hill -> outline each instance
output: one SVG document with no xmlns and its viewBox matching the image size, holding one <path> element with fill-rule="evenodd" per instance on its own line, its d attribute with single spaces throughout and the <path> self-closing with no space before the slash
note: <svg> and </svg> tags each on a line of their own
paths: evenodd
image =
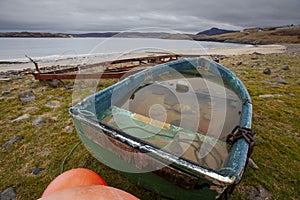
<svg viewBox="0 0 300 200">
<path fill-rule="evenodd" d="M 210 36 L 224 34 L 236 32 L 237 32 L 239 31 L 229 30 L 221 29 L 217 28 L 213 27 L 215 28 L 212 28 L 208 30 L 203 31 L 196 34 L 197 35 L 206 35 Z"/>
<path fill-rule="evenodd" d="M 286 43 L 300 43 L 300 27 L 298 26 L 287 26 L 283 27 L 260 28 L 256 28 L 244 29 L 243 31 L 239 32 L 228 33 L 219 35 L 208 36 L 202 35 L 196 35 L 192 38 L 195 40 L 204 41 L 227 42 L 235 43 L 256 44 L 263 44 Z"/>
</svg>

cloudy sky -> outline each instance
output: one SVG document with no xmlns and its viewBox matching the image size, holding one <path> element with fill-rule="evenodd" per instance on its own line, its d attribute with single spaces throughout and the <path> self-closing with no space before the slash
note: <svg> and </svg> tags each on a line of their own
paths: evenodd
<svg viewBox="0 0 300 200">
<path fill-rule="evenodd" d="M 300 0 L 198 0 L 0 0 L 0 31 L 41 31 L 64 32 L 90 32 L 113 31 L 126 31 L 132 29 L 150 27 L 156 27 L 167 30 L 173 30 L 181 32 L 188 32 L 195 33 L 213 27 L 232 29 L 241 29 L 249 27 L 264 27 L 285 25 L 292 24 L 300 24 Z"/>
</svg>

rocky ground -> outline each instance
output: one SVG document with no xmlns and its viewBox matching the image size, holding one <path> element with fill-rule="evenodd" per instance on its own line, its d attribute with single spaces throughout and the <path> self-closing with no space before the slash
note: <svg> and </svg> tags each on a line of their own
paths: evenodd
<svg viewBox="0 0 300 200">
<path fill-rule="evenodd" d="M 30 75 L 25 75 L 25 71 L 11 71 L 0 74 L 0 188 L 0 199 L 37 199 L 52 179 L 61 173 L 61 164 L 68 153 L 79 140 L 68 112 L 68 108 L 72 105 L 72 95 L 74 91 L 73 81 L 64 81 L 62 85 L 61 81 L 41 82 L 37 81 Z M 299 172 L 300 154 L 300 128 L 299 124 L 300 116 L 300 50 L 299 45 L 287 45 L 287 52 L 283 54 L 270 54 L 266 55 L 254 53 L 249 55 L 229 56 L 221 56 L 220 63 L 236 73 L 247 87 L 252 98 L 253 108 L 253 128 L 257 133 L 255 138 L 258 144 L 252 156 L 255 163 L 250 163 L 254 169 L 247 169 L 242 182 L 237 187 L 233 194 L 232 199 L 297 199 L 300 195 L 300 176 Z M 156 194 L 146 190 L 128 181 L 121 175 L 101 164 L 90 155 L 81 143 L 65 163 L 64 170 L 80 167 L 85 167 L 93 170 L 100 174 L 110 185 L 127 191 L 143 199 L 162 199 Z M 98 89 L 102 89 L 116 82 L 116 80 L 105 80 L 98 83 Z"/>
</svg>

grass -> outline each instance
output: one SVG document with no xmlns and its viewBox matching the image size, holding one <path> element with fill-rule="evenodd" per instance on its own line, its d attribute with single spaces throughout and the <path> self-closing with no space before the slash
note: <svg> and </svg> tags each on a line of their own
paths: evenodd
<svg viewBox="0 0 300 200">
<path fill-rule="evenodd" d="M 300 55 L 254 55 L 232 56 L 221 60 L 221 64 L 228 67 L 241 79 L 248 89 L 253 101 L 253 128 L 257 133 L 255 138 L 259 146 L 255 147 L 252 157 L 260 168 L 259 170 L 247 169 L 244 178 L 234 191 L 231 199 L 249 199 L 247 189 L 251 186 L 257 186 L 261 185 L 272 193 L 272 199 L 297 199 L 300 195 L 300 174 L 299 170 L 300 160 L 300 127 L 299 123 L 300 117 L 300 88 L 299 84 L 300 76 Z M 10 90 L 10 95 L 4 96 L 0 103 L 0 146 L 15 136 L 22 136 L 23 140 L 15 143 L 4 150 L 0 150 L 0 192 L 11 185 L 17 189 L 17 199 L 36 199 L 40 197 L 43 191 L 51 181 L 60 174 L 61 164 L 67 154 L 79 140 L 75 131 L 66 132 L 63 127 L 70 126 L 74 127 L 67 110 L 72 104 L 72 91 L 68 91 L 64 87 L 52 88 L 46 84 L 36 81 L 30 76 L 12 77 L 10 82 L 0 81 L 0 92 Z M 143 199 L 163 199 L 160 196 L 128 181 L 127 179 L 106 166 L 100 163 L 90 155 L 84 146 L 80 144 L 71 156 L 66 161 L 65 170 L 81 167 L 89 168 L 100 174 L 111 186 L 123 189 Z M 36 100 L 27 105 L 22 105 L 18 97 L 18 93 L 31 88 L 36 96 Z M 12 120 L 22 115 L 25 109 L 34 106 L 39 108 L 34 111 L 30 112 L 30 118 L 19 122 L 11 123 Z M 42 115 L 46 122 L 42 127 L 36 127 L 30 123 Z M 57 100 L 61 102 L 59 108 L 48 108 L 45 103 L 52 100 Z M 114 83 L 114 79 L 101 82 L 97 87 L 104 88 Z M 45 168 L 39 175 L 33 175 L 28 172 L 37 167 Z M 283 96 L 271 98 L 259 98 L 260 94 L 280 94 Z M 268 66 L 272 71 L 272 75 L 266 75 L 261 72 Z M 289 84 L 283 85 L 275 81 L 283 77 Z M 281 67 L 288 65 L 290 70 L 282 70 Z"/>
</svg>

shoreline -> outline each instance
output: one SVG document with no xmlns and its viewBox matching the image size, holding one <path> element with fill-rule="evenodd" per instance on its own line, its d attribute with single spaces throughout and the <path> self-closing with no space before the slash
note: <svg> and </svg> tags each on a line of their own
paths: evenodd
<svg viewBox="0 0 300 200">
<path fill-rule="evenodd" d="M 271 44 L 273 45 L 260 45 L 250 46 L 235 48 L 211 49 L 206 50 L 204 49 L 180 50 L 173 51 L 167 52 L 147 52 L 139 53 L 109 54 L 104 54 L 99 56 L 83 57 L 66 58 L 66 59 L 47 61 L 38 63 L 40 67 L 63 66 L 63 65 L 74 66 L 81 64 L 88 63 L 88 64 L 119 59 L 123 59 L 139 57 L 146 56 L 154 56 L 163 54 L 168 53 L 172 53 L 181 55 L 208 56 L 228 56 L 250 54 L 256 53 L 260 54 L 264 54 L 285 53 L 287 50 L 287 46 L 283 45 Z M 0 72 L 3 73 L 13 71 L 24 72 L 24 70 L 35 69 L 34 64 L 30 62 L 25 63 L 10 63 L 0 64 Z M 300 48 L 297 44 L 295 49 L 300 49 Z M 293 46 L 292 44 L 288 46 Z"/>
</svg>

